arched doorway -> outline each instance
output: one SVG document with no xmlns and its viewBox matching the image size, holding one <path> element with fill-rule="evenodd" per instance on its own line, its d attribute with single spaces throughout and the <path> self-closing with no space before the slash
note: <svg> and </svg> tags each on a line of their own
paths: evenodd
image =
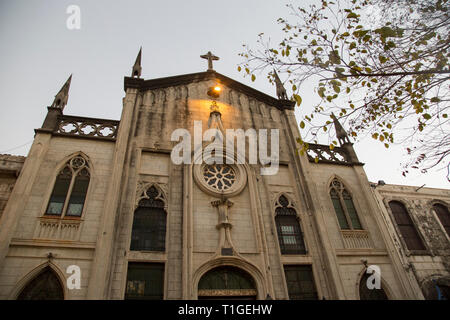
<svg viewBox="0 0 450 320">
<path fill-rule="evenodd" d="M 64 293 L 63 288 L 60 281 L 58 277 L 55 273 L 50 267 L 46 267 L 32 280 L 24 287 L 16 299 L 21 300 L 64 300 Z"/>
<path fill-rule="evenodd" d="M 388 298 L 382 286 L 382 284 L 380 289 L 369 289 L 367 285 L 367 281 L 370 275 L 370 274 L 364 272 L 363 276 L 361 278 L 359 285 L 359 290 L 360 300 L 388 300 Z"/>
<path fill-rule="evenodd" d="M 245 300 L 256 300 L 257 292 L 254 279 L 245 271 L 236 267 L 228 266 L 222 266 L 213 269 L 205 273 L 200 280 L 198 286 L 198 299 L 222 299 Z"/>
</svg>

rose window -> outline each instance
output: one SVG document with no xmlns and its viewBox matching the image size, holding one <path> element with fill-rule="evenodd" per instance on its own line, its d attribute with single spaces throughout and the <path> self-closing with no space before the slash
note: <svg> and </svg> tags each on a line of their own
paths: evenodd
<svg viewBox="0 0 450 320">
<path fill-rule="evenodd" d="M 206 183 L 211 187 L 220 191 L 225 191 L 231 188 L 234 183 L 235 183 L 236 179 L 236 174 L 232 167 L 227 165 L 219 164 L 209 165 L 204 166 L 203 171 L 203 177 Z"/>
</svg>

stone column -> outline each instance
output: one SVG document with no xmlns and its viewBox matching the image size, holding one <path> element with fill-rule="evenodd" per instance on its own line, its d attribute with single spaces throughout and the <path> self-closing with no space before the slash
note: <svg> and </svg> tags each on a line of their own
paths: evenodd
<svg viewBox="0 0 450 320">
<path fill-rule="evenodd" d="M 114 237 L 116 225 L 116 220 L 119 213 L 119 203 L 125 159 L 127 153 L 129 136 L 133 116 L 134 108 L 136 103 L 138 90 L 134 88 L 129 88 L 126 92 L 121 119 L 118 131 L 113 160 L 113 167 L 105 199 L 101 221 L 99 227 L 94 259 L 91 270 L 88 288 L 87 299 L 106 299 L 110 279 L 109 279 L 112 266 Z"/>
<path fill-rule="evenodd" d="M 10 243 L 26 205 L 29 198 L 40 167 L 44 159 L 50 144 L 51 136 L 51 131 L 37 131 L 35 138 L 16 183 L 5 208 L 0 220 L 0 269 L 3 267 L 5 258 L 8 254 Z"/>
<path fill-rule="evenodd" d="M 298 184 L 303 192 L 300 197 L 305 203 L 309 219 L 311 219 L 314 227 L 316 249 L 318 253 L 321 263 L 320 270 L 327 284 L 327 288 L 329 296 L 325 298 L 338 299 L 346 299 L 344 288 L 339 271 L 339 267 L 333 248 L 331 240 L 328 236 L 323 215 L 316 205 L 319 201 L 314 194 L 314 185 L 309 184 L 314 181 L 309 175 L 308 166 L 310 165 L 307 156 L 294 155 L 294 162 L 293 164 L 298 176 Z M 300 134 L 295 117 L 294 112 L 286 109 L 283 113 L 285 122 L 287 136 L 291 143 L 292 151 L 297 146 L 296 139 L 300 137 Z"/>
</svg>

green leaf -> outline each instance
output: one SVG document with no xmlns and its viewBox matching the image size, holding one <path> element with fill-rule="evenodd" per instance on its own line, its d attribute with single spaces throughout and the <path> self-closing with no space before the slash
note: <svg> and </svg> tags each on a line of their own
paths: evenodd
<svg viewBox="0 0 450 320">
<path fill-rule="evenodd" d="M 301 129 L 305 128 L 305 124 L 304 121 L 301 121 L 300 123 L 300 127 Z"/>
<path fill-rule="evenodd" d="M 298 106 L 300 106 L 302 102 L 302 98 L 297 94 L 293 94 L 293 96 Z"/>
<path fill-rule="evenodd" d="M 322 98 L 326 97 L 325 96 L 325 87 L 320 87 L 318 90 L 318 95 Z"/>
<path fill-rule="evenodd" d="M 251 79 L 253 81 L 255 81 L 256 77 L 254 74 L 252 74 Z"/>
</svg>

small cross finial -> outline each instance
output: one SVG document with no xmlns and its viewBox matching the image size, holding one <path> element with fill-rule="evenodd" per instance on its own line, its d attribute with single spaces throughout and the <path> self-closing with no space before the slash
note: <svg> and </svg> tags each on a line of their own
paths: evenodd
<svg viewBox="0 0 450 320">
<path fill-rule="evenodd" d="M 208 71 L 213 71 L 213 60 L 219 60 L 219 57 L 213 55 L 209 50 L 208 53 L 204 55 L 201 55 L 200 57 L 208 60 Z"/>
</svg>

